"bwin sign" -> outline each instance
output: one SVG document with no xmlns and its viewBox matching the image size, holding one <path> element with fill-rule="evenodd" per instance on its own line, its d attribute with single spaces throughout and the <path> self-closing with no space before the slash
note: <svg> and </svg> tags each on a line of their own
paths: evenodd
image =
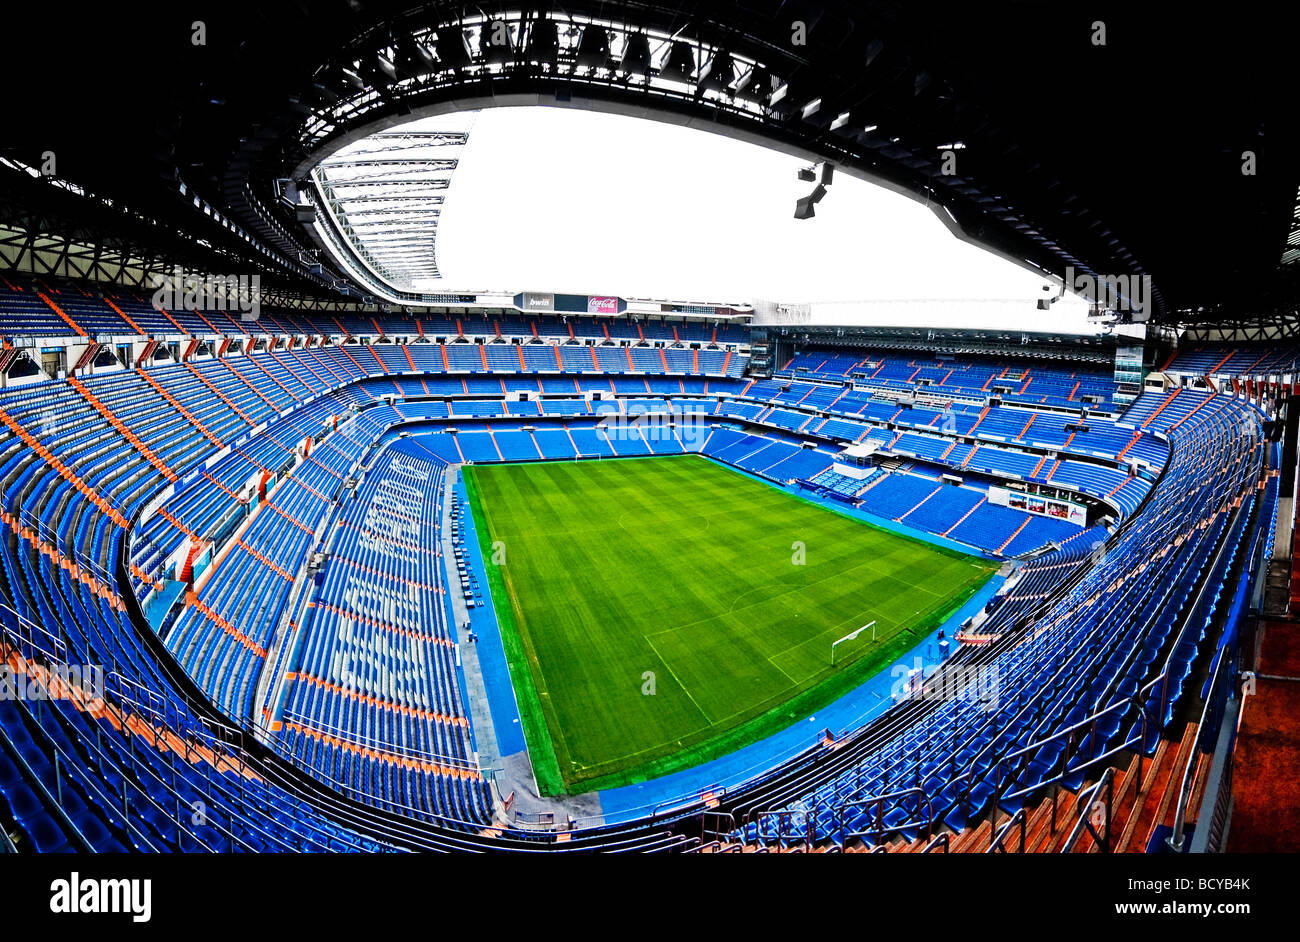
<svg viewBox="0 0 1300 942">
<path fill-rule="evenodd" d="M 1110 310 L 1141 315 L 1147 311 L 1151 302 L 1151 283 L 1149 275 L 1092 275 L 1075 272 L 1074 266 L 1067 266 L 1064 282 L 1066 287 Z"/>
<path fill-rule="evenodd" d="M 51 892 L 50 911 L 55 914 L 130 914 L 134 923 L 148 923 L 151 919 L 151 903 L 152 883 L 151 879 L 81 879 L 79 873 L 74 871 L 69 878 L 54 880 L 50 886 Z"/>
</svg>

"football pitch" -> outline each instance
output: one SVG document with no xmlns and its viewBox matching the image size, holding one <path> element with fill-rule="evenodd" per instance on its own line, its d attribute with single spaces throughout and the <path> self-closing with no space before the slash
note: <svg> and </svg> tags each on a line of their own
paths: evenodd
<svg viewBox="0 0 1300 942">
<path fill-rule="evenodd" d="M 542 794 L 578 793 L 642 781 L 704 762 L 764 737 L 815 711 L 891 665 L 966 601 L 993 574 L 996 564 L 898 535 L 806 501 L 695 455 L 472 466 L 463 470 L 535 774 Z M 839 645 L 831 665 L 831 643 L 874 619 L 877 627 Z"/>
</svg>

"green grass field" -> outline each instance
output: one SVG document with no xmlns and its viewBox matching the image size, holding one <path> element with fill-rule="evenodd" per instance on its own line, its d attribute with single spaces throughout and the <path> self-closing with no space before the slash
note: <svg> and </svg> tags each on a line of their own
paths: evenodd
<svg viewBox="0 0 1300 942">
<path fill-rule="evenodd" d="M 469 466 L 465 477 L 535 773 L 543 794 L 575 793 L 633 783 L 689 767 L 753 742 L 826 705 L 894 662 L 969 598 L 996 568 L 993 564 L 879 529 L 796 497 L 696 456 Z M 875 643 L 868 632 L 839 646 L 831 668 L 830 643 L 873 619 L 878 622 Z M 501 566 L 492 564 L 494 542 L 505 549 Z"/>
</svg>

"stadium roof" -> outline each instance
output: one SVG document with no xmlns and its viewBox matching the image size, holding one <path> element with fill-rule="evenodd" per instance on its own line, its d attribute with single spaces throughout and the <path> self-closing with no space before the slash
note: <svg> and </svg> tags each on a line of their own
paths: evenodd
<svg viewBox="0 0 1300 942">
<path fill-rule="evenodd" d="M 433 122 L 416 122 L 397 129 L 380 131 L 345 147 L 320 162 L 310 171 L 318 209 L 324 217 L 318 224 L 329 225 L 348 245 L 347 257 L 365 267 L 370 275 L 399 289 L 412 292 L 440 275 L 436 255 L 436 237 L 445 195 L 469 137 L 468 130 L 451 130 L 469 124 L 471 115 L 458 115 Z"/>
<path fill-rule="evenodd" d="M 574 1 L 552 8 L 375 1 L 276 4 L 233 1 L 205 10 L 201 45 L 192 11 L 166 11 L 147 21 L 95 4 L 76 14 L 81 30 L 54 30 L 70 79 L 66 97 L 47 86 L 17 100 L 7 119 L 8 157 L 34 168 L 54 153 L 58 174 L 94 200 L 0 167 L 0 250 L 10 257 L 40 232 L 66 232 L 135 264 L 207 258 L 209 271 L 252 263 L 284 289 L 334 299 L 357 276 L 320 257 L 292 203 L 316 156 L 419 114 L 503 104 L 548 103 L 655 114 L 802 152 L 936 202 L 963 236 L 1050 272 L 1151 277 L 1155 320 L 1295 327 L 1299 272 L 1294 250 L 1300 159 L 1290 68 L 1298 11 L 1273 7 L 1242 22 L 1099 1 L 1080 11 L 1060 3 L 804 2 L 753 0 L 697 5 Z M 10 74 L 46 75 L 47 45 L 15 43 Z M 417 252 L 410 277 L 437 260 Z M 956 173 L 944 174 L 945 153 L 956 152 Z"/>
</svg>

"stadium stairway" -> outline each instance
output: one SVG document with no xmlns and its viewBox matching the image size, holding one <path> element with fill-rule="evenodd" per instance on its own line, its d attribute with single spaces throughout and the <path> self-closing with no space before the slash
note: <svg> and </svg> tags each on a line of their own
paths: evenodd
<svg viewBox="0 0 1300 942">
<path fill-rule="evenodd" d="M 1300 801 L 1297 797 L 1298 782 L 1293 770 L 1300 767 L 1300 681 L 1300 624 L 1293 620 L 1267 620 L 1262 623 L 1258 665 L 1255 678 L 1255 693 L 1244 700 L 1233 761 L 1232 816 L 1225 849 L 1230 853 L 1274 853 L 1295 851 L 1300 830 Z"/>
</svg>

